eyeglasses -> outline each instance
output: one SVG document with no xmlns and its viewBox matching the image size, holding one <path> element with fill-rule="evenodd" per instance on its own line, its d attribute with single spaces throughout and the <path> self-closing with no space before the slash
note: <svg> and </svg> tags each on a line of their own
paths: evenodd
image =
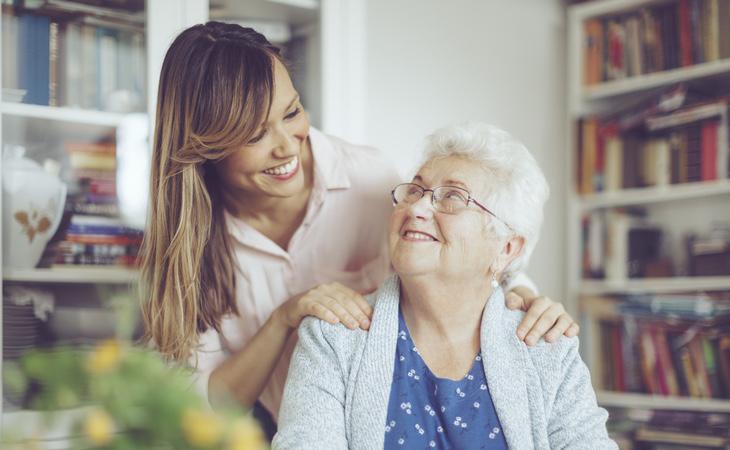
<svg viewBox="0 0 730 450">
<path fill-rule="evenodd" d="M 391 193 L 394 206 L 402 203 L 411 204 L 417 202 L 424 196 L 426 192 L 431 192 L 431 203 L 435 210 L 442 213 L 451 214 L 457 214 L 468 208 L 469 204 L 473 203 L 493 217 L 503 223 L 510 229 L 513 229 L 509 225 L 498 217 L 491 211 L 473 198 L 467 190 L 454 186 L 439 186 L 432 189 L 427 189 L 415 183 L 403 183 L 396 186 Z"/>
</svg>

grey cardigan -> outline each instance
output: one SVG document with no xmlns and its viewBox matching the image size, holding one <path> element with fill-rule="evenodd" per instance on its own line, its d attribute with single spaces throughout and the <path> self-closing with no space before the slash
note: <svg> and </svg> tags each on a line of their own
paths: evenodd
<svg viewBox="0 0 730 450">
<path fill-rule="evenodd" d="M 299 341 L 292 358 L 279 418 L 279 430 L 273 441 L 273 449 L 361 450 L 383 449 L 386 418 L 393 375 L 398 330 L 399 282 L 397 276 L 392 276 L 368 300 L 375 305 L 370 331 L 351 330 L 310 317 L 304 320 L 299 329 Z M 553 345 L 542 342 L 530 349 L 514 334 L 523 314 L 506 309 L 502 289 L 496 289 L 487 304 L 480 329 L 484 370 L 491 395 L 509 447 L 513 449 L 617 449 L 616 444 L 608 438 L 606 428 L 607 412 L 597 405 L 588 370 L 578 354 L 578 338 L 563 338 Z"/>
</svg>

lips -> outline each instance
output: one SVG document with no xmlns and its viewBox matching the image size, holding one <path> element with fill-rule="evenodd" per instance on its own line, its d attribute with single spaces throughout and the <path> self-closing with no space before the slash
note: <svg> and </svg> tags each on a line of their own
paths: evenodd
<svg viewBox="0 0 730 450">
<path fill-rule="evenodd" d="M 286 180 L 294 176 L 297 172 L 300 166 L 298 157 L 293 158 L 293 159 L 286 163 L 267 169 L 261 172 L 267 175 L 280 180 Z"/>
<path fill-rule="evenodd" d="M 435 242 L 439 240 L 434 236 L 426 232 L 418 230 L 408 229 L 403 232 L 401 236 L 407 240 L 412 241 Z"/>
</svg>

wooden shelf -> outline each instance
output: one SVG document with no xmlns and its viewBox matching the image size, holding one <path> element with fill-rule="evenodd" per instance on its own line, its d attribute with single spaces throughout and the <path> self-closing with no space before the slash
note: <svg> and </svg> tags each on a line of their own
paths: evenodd
<svg viewBox="0 0 730 450">
<path fill-rule="evenodd" d="M 583 87 L 582 96 L 582 101 L 594 101 L 620 95 L 632 93 L 669 85 L 679 82 L 702 78 L 730 72 L 730 59 L 724 59 L 700 64 L 632 77 L 620 80 L 610 81 L 593 86 Z"/>
<path fill-rule="evenodd" d="M 725 290 L 730 290 L 730 276 L 715 276 L 711 277 L 674 277 L 660 278 L 630 279 L 623 282 L 615 282 L 600 280 L 585 280 L 580 283 L 579 288 L 579 293 L 585 295 L 595 295 L 615 293 L 615 294 L 626 293 L 662 293 Z"/>
<path fill-rule="evenodd" d="M 18 117 L 49 120 L 62 122 L 109 127 L 116 127 L 121 124 L 126 114 L 124 114 L 64 107 L 56 107 L 16 103 L 2 102 L 0 105 L 0 112 L 5 115 L 9 115 Z"/>
<path fill-rule="evenodd" d="M 596 393 L 599 405 L 606 407 L 616 407 L 689 411 L 712 412 L 730 412 L 730 400 L 712 399 L 703 399 L 687 397 L 660 396 L 645 394 L 625 393 L 606 391 L 599 391 Z"/>
<path fill-rule="evenodd" d="M 717 195 L 730 194 L 730 180 L 717 180 L 719 181 L 690 183 L 647 188 L 626 189 L 583 196 L 580 197 L 579 203 L 581 210 L 587 210 L 612 207 L 648 204 L 698 198 Z"/>
<path fill-rule="evenodd" d="M 43 283 L 70 283 L 83 284 L 87 283 L 91 284 L 95 283 L 104 284 L 127 284 L 136 283 L 139 277 L 139 273 L 137 269 L 124 268 L 91 266 L 87 267 L 82 266 L 76 267 L 57 267 L 45 269 L 17 269 L 3 268 L 3 281 Z"/>
</svg>

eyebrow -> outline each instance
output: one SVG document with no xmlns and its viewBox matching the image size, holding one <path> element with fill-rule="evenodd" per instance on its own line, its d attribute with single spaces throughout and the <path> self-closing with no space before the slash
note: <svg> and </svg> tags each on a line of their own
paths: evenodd
<svg viewBox="0 0 730 450">
<path fill-rule="evenodd" d="M 295 96 L 286 108 L 285 111 L 287 111 L 296 103 L 297 103 L 300 97 L 299 94 L 296 94 Z"/>
<path fill-rule="evenodd" d="M 444 186 L 453 186 L 460 187 L 468 191 L 469 191 L 468 186 L 464 183 L 460 181 L 452 179 L 448 179 L 444 182 Z M 414 181 L 419 181 L 423 182 L 423 178 L 419 175 L 414 176 Z"/>
</svg>

